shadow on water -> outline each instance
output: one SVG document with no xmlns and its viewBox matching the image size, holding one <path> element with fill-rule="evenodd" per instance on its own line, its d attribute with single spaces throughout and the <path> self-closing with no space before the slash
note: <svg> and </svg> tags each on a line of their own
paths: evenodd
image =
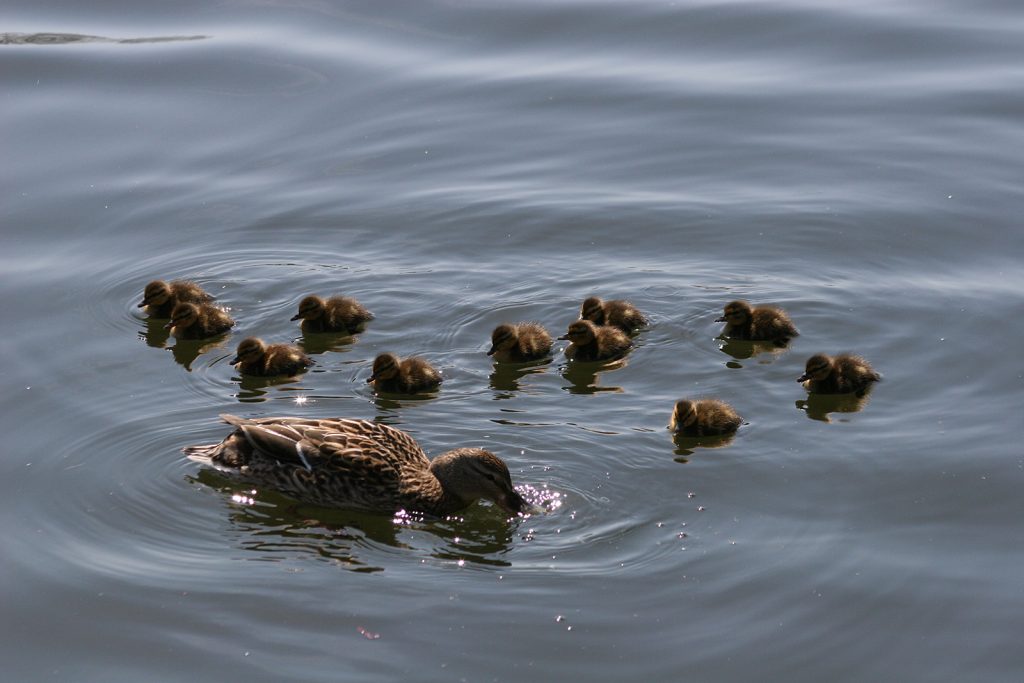
<svg viewBox="0 0 1024 683">
<path fill-rule="evenodd" d="M 170 348 L 174 359 L 177 363 L 181 365 L 188 371 L 192 372 L 192 364 L 200 355 L 216 348 L 222 348 L 229 336 L 229 332 L 216 337 L 200 340 L 177 340 L 174 346 Z"/>
<path fill-rule="evenodd" d="M 676 462 L 685 463 L 689 462 L 689 456 L 694 455 L 697 449 L 714 449 L 728 447 L 735 438 L 735 434 L 696 437 L 683 435 L 678 433 L 672 433 L 671 437 L 675 448 L 674 453 Z"/>
<path fill-rule="evenodd" d="M 616 370 L 625 367 L 628 362 L 624 359 L 614 361 L 602 362 L 588 362 L 570 361 L 561 373 L 563 378 L 569 382 L 570 386 L 562 388 L 573 394 L 592 394 L 602 392 L 622 392 L 623 388 L 615 386 L 601 386 L 598 382 L 599 372 Z"/>
<path fill-rule="evenodd" d="M 833 422 L 830 413 L 853 413 L 861 411 L 868 403 L 870 390 L 854 394 L 809 394 L 807 398 L 795 401 L 796 408 L 805 412 L 808 418 L 825 422 Z"/>
<path fill-rule="evenodd" d="M 336 352 L 345 351 L 358 340 L 358 335 L 353 335 L 346 333 L 309 333 L 304 332 L 298 344 L 304 352 L 310 355 L 322 354 L 328 352 Z"/>
<path fill-rule="evenodd" d="M 165 348 L 170 337 L 170 331 L 166 328 L 166 324 L 169 319 L 151 318 L 144 319 L 145 326 L 145 330 L 139 332 L 139 338 L 143 340 L 149 346 L 155 348 Z"/>
<path fill-rule="evenodd" d="M 719 350 L 737 360 L 744 360 L 767 354 L 769 354 L 758 362 L 765 363 L 772 362 L 788 350 L 788 344 L 779 344 L 769 341 L 754 341 L 736 340 L 725 338 L 718 338 Z M 730 367 L 742 367 L 738 364 L 730 364 Z"/>
<path fill-rule="evenodd" d="M 68 33 L 35 33 L 31 34 L 19 33 L 0 33 L 0 45 L 19 45 L 23 44 L 42 45 L 56 45 L 86 43 L 108 43 L 133 44 L 191 41 L 208 39 L 210 37 L 204 35 L 182 36 L 147 37 L 120 39 L 115 39 L 99 36 Z"/>
<path fill-rule="evenodd" d="M 520 380 L 529 375 L 543 373 L 552 361 L 551 357 L 538 361 L 527 363 L 509 363 L 495 362 L 493 371 L 489 377 L 489 387 L 499 393 L 494 396 L 496 400 L 512 398 L 513 392 L 520 390 Z"/>
<path fill-rule="evenodd" d="M 294 386 L 282 386 L 282 390 L 293 391 L 301 391 L 305 388 L 300 385 L 302 375 L 282 375 L 271 377 L 264 377 L 248 375 L 234 375 L 231 380 L 239 384 L 239 392 L 235 395 L 239 402 L 246 403 L 262 402 L 267 400 L 268 389 L 283 385 L 296 385 Z"/>
</svg>

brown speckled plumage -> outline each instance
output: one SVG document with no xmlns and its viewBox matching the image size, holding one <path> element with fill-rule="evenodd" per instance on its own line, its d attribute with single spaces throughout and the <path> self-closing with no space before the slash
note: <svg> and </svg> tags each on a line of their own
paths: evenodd
<svg viewBox="0 0 1024 683">
<path fill-rule="evenodd" d="M 684 400 L 677 401 L 670 420 L 669 429 L 682 435 L 699 437 L 706 436 L 730 434 L 736 431 L 743 420 L 730 405 L 718 399 Z"/>
<path fill-rule="evenodd" d="M 145 308 L 147 314 L 154 318 L 169 318 L 177 304 L 185 302 L 200 304 L 213 302 L 214 298 L 203 290 L 201 286 L 193 282 L 184 280 L 176 280 L 168 282 L 156 280 L 146 284 L 143 300 L 138 304 L 138 308 Z"/>
<path fill-rule="evenodd" d="M 337 332 L 352 333 L 361 331 L 370 320 L 375 316 L 352 297 L 334 296 L 327 299 L 312 295 L 306 297 L 300 302 L 297 314 L 290 319 L 293 321 L 302 319 L 301 330 L 307 333 Z"/>
<path fill-rule="evenodd" d="M 234 324 L 233 319 L 223 310 L 210 304 L 179 303 L 172 312 L 170 322 L 165 326 L 177 339 L 202 339 L 212 337 L 227 332 Z"/>
<path fill-rule="evenodd" d="M 231 365 L 237 365 L 240 372 L 244 374 L 256 376 L 266 376 L 293 375 L 304 371 L 312 364 L 312 360 L 295 345 L 279 344 L 266 345 L 260 338 L 250 337 L 241 341 L 238 345 L 235 358 L 231 360 Z"/>
<path fill-rule="evenodd" d="M 822 354 L 815 354 L 806 362 L 805 373 L 796 380 L 802 383 L 809 392 L 821 394 L 863 393 L 875 382 L 882 378 L 863 357 L 850 354 L 842 354 L 832 357 Z"/>
<path fill-rule="evenodd" d="M 538 324 L 528 322 L 516 324 L 503 324 L 496 327 L 492 333 L 492 346 L 486 354 L 501 362 L 527 362 L 537 360 L 545 357 L 550 353 L 552 345 L 552 338 L 545 328 Z"/>
<path fill-rule="evenodd" d="M 367 379 L 367 383 L 373 383 L 376 389 L 381 392 L 410 394 L 434 390 L 441 384 L 442 380 L 441 374 L 425 360 L 418 357 L 410 357 L 402 359 L 393 354 L 385 353 L 377 356 L 374 361 L 371 376 Z"/>
<path fill-rule="evenodd" d="M 587 320 L 577 320 L 569 325 L 567 334 L 558 338 L 572 342 L 565 350 L 565 355 L 572 360 L 585 362 L 615 360 L 621 358 L 627 354 L 632 347 L 632 343 L 626 334 L 616 327 L 608 326 L 598 326 Z"/>
<path fill-rule="evenodd" d="M 613 300 L 605 301 L 595 296 L 586 299 L 581 306 L 580 319 L 590 321 L 600 326 L 606 325 L 615 327 L 628 334 L 648 323 L 647 319 L 631 302 L 623 300 Z"/>
<path fill-rule="evenodd" d="M 772 341 L 782 346 L 799 333 L 785 312 L 778 308 L 765 306 L 753 308 L 745 301 L 732 301 L 724 307 L 724 315 L 717 319 L 716 322 L 726 322 L 721 335 L 737 340 L 762 341 Z"/>
</svg>

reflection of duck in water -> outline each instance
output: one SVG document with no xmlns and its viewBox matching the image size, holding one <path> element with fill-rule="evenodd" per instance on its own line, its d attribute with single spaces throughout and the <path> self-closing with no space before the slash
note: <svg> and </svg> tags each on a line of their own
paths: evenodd
<svg viewBox="0 0 1024 683">
<path fill-rule="evenodd" d="M 200 304 L 213 302 L 214 298 L 194 282 L 182 280 L 167 282 L 160 280 L 151 281 L 145 288 L 143 300 L 138 304 L 138 308 L 145 308 L 148 315 L 154 318 L 169 318 L 177 304 L 184 302 Z"/>
<path fill-rule="evenodd" d="M 875 382 L 879 381 L 881 377 L 864 358 L 850 354 L 842 354 L 832 357 L 822 354 L 815 354 L 806 362 L 805 371 L 798 379 L 809 392 L 821 394 L 838 394 L 853 393 L 862 394 Z"/>
<path fill-rule="evenodd" d="M 648 322 L 645 316 L 630 302 L 623 300 L 614 300 L 604 301 L 594 295 L 586 299 L 581 306 L 580 319 L 590 321 L 598 325 L 607 325 L 615 327 L 629 334 L 638 328 L 645 326 Z"/>
<path fill-rule="evenodd" d="M 521 323 L 517 324 L 501 324 L 492 331 L 492 345 L 487 355 L 492 356 L 499 362 L 527 362 L 541 359 L 549 355 L 552 345 L 552 339 L 546 329 L 537 323 Z"/>
<path fill-rule="evenodd" d="M 297 314 L 291 318 L 292 322 L 302 318 L 301 328 L 304 333 L 338 332 L 351 333 L 361 331 L 366 323 L 374 319 L 374 315 L 353 298 L 340 296 L 334 296 L 326 299 L 313 295 L 305 297 L 300 303 Z"/>
<path fill-rule="evenodd" d="M 249 337 L 240 342 L 237 348 L 235 357 L 229 362 L 233 365 L 238 365 L 239 372 L 249 375 L 265 377 L 284 375 L 293 375 L 304 371 L 312 364 L 312 360 L 296 347 L 288 344 L 279 344 L 267 345 L 258 337 Z"/>
<path fill-rule="evenodd" d="M 242 477 L 245 481 L 264 484 L 301 501 L 324 506 L 387 513 L 405 510 L 441 516 L 463 509 L 482 497 L 492 501 L 510 514 L 533 512 L 534 508 L 513 488 L 507 465 L 488 450 L 469 448 L 454 449 L 430 461 L 412 437 L 387 425 L 359 419 L 311 419 L 280 417 L 248 419 L 223 414 L 222 419 L 237 428 L 220 443 L 185 447 L 184 452 L 193 460 Z"/>
<path fill-rule="evenodd" d="M 724 315 L 715 321 L 726 323 L 721 335 L 736 340 L 761 341 L 771 341 L 779 345 L 785 345 L 793 337 L 799 334 L 792 322 L 783 310 L 772 307 L 761 307 L 753 308 L 745 301 L 732 301 L 724 307 Z"/>
<path fill-rule="evenodd" d="M 425 360 L 418 357 L 410 357 L 402 359 L 391 353 L 377 355 L 374 361 L 371 376 L 367 379 L 367 383 L 373 383 L 378 391 L 393 393 L 404 393 L 409 394 L 436 389 L 442 382 L 441 374 Z"/>
<path fill-rule="evenodd" d="M 734 433 L 742 423 L 742 419 L 730 405 L 722 401 L 714 399 L 705 399 L 693 401 L 684 399 L 677 402 L 673 411 L 668 428 L 679 435 L 696 437 L 726 435 Z"/>
<path fill-rule="evenodd" d="M 203 339 L 211 337 L 227 332 L 234 324 L 233 320 L 224 310 L 209 304 L 180 303 L 175 306 L 171 316 L 171 321 L 165 326 L 177 339 Z"/>
<path fill-rule="evenodd" d="M 559 337 L 560 340 L 567 340 L 571 342 L 565 350 L 565 355 L 570 359 L 583 362 L 613 360 L 621 358 L 627 354 L 632 347 L 632 343 L 626 334 L 616 327 L 606 326 L 598 326 L 588 320 L 579 320 L 570 324 L 566 335 Z"/>
</svg>

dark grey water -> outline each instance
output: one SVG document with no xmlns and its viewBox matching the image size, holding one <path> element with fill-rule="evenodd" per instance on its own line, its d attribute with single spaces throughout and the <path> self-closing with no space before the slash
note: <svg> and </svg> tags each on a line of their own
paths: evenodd
<svg viewBox="0 0 1024 683">
<path fill-rule="evenodd" d="M 32 3 L 14 0 L 0 29 L 3 225 L 2 455 L 0 459 L 5 680 L 125 681 L 278 680 L 1019 680 L 1024 658 L 1015 642 L 1024 624 L 1022 364 L 1013 343 L 1023 336 L 1024 8 L 1015 2 L 395 3 Z M 182 459 L 181 446 L 223 437 L 223 412 L 376 418 L 410 431 L 432 455 L 456 445 L 486 445 L 507 460 L 516 480 L 553 511 L 511 523 L 483 503 L 446 522 L 413 522 L 299 506 L 269 490 L 247 491 Z M 595 374 L 568 370 L 562 356 L 528 373 L 497 371 L 484 354 L 496 323 L 534 319 L 560 334 L 590 293 L 631 299 L 654 320 L 623 367 Z M 378 317 L 354 342 L 318 349 L 316 369 L 294 383 L 242 382 L 227 361 L 243 335 L 294 341 L 296 302 L 308 292 L 342 292 L 360 298 Z M 213 349 L 172 342 L 137 314 L 143 284 L 157 276 L 197 278 L 240 322 L 233 336 Z M 848 350 L 866 355 L 886 376 L 863 406 L 810 403 L 795 380 L 809 354 Z M 803 333 L 784 353 L 757 353 L 716 341 L 721 305 L 737 297 L 785 306 Z M 733 403 L 749 423 L 722 449 L 674 443 L 665 430 L 674 399 L 714 395 Z M 421 353 L 441 367 L 447 382 L 432 400 L 378 401 L 363 382 L 378 352 Z"/>
</svg>

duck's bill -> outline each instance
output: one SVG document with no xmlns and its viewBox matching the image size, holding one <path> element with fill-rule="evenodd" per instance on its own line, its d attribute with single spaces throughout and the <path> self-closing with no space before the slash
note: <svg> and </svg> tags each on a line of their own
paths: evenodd
<svg viewBox="0 0 1024 683">
<path fill-rule="evenodd" d="M 545 510 L 541 506 L 535 505 L 528 502 L 517 492 L 513 492 L 501 500 L 497 501 L 498 505 L 507 512 L 514 514 L 542 514 Z"/>
<path fill-rule="evenodd" d="M 492 347 L 487 351 L 486 355 L 489 356 L 493 356 L 496 352 L 497 351 L 496 347 Z"/>
<path fill-rule="evenodd" d="M 241 362 L 240 356 L 236 356 L 231 360 L 229 362 L 230 365 L 235 365 Z"/>
<path fill-rule="evenodd" d="M 289 319 L 292 321 L 296 321 L 302 318 L 301 314 L 296 314 Z"/>
<path fill-rule="evenodd" d="M 801 375 L 801 376 L 797 378 L 797 382 L 804 382 L 809 380 L 811 378 L 806 373 Z"/>
<path fill-rule="evenodd" d="M 172 329 L 174 325 L 174 321 L 172 321 L 167 323 L 167 324 L 163 326 L 163 329 L 168 330 Z"/>
<path fill-rule="evenodd" d="M 366 383 L 369 384 L 374 382 L 377 378 L 375 374 L 371 374 L 371 376 L 367 378 Z"/>
<path fill-rule="evenodd" d="M 724 316 L 721 317 L 717 318 L 716 318 L 714 322 L 726 322 L 727 320 L 728 319 Z"/>
<path fill-rule="evenodd" d="M 137 306 L 137 307 L 142 308 L 148 305 L 149 301 L 145 299 L 143 299 Z"/>
<path fill-rule="evenodd" d="M 557 337 L 558 340 L 569 340 L 569 336 L 570 335 L 567 334 Z"/>
</svg>

